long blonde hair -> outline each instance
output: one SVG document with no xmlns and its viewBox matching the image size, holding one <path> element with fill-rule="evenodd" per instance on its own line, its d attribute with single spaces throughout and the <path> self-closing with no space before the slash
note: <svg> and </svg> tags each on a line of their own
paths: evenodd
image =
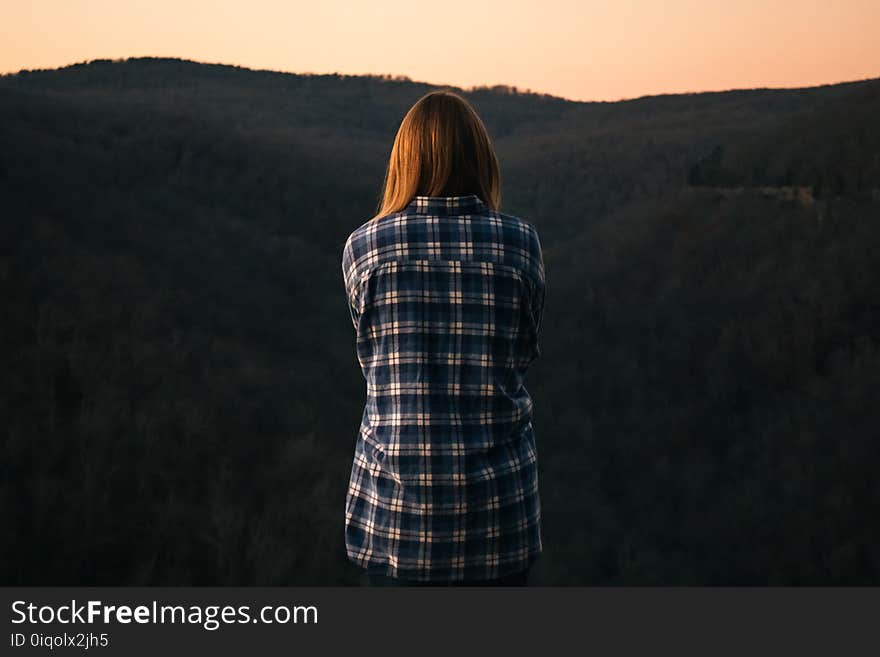
<svg viewBox="0 0 880 657">
<path fill-rule="evenodd" d="M 500 210 L 500 171 L 494 148 L 482 121 L 470 103 L 460 95 L 450 90 L 431 91 L 419 99 L 404 116 L 395 138 L 386 172 L 377 212 L 373 219 L 402 210 L 417 196 L 445 196 L 476 195 L 491 209 Z"/>
</svg>

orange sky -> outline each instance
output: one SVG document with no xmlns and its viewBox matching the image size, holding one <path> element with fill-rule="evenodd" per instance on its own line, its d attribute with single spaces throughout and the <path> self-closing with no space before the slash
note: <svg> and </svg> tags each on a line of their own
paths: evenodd
<svg viewBox="0 0 880 657">
<path fill-rule="evenodd" d="M 385 73 L 406 75 L 415 80 L 466 87 L 478 84 L 505 84 L 580 100 L 614 100 L 652 94 L 754 87 L 794 87 L 880 77 L 880 0 L 734 0 L 730 2 L 687 0 L 488 0 L 390 1 L 278 0 L 0 0 L 0 71 L 53 67 L 91 59 L 154 55 L 296 72 Z"/>
</svg>

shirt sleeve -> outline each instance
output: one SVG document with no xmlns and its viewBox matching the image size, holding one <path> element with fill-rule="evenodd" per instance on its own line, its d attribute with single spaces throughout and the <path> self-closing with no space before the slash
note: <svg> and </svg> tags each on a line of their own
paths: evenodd
<svg viewBox="0 0 880 657">
<path fill-rule="evenodd" d="M 529 290 L 528 307 L 530 331 L 531 349 L 530 359 L 534 360 L 541 355 L 540 343 L 545 297 L 545 276 L 542 249 L 537 232 L 532 228 L 532 240 L 531 251 L 533 270 L 529 280 L 528 288 Z"/>
<path fill-rule="evenodd" d="M 354 329 L 357 330 L 359 318 L 359 307 L 358 290 L 359 286 L 355 284 L 357 278 L 355 274 L 355 260 L 350 237 L 344 246 L 342 260 L 342 275 L 347 301 L 348 308 L 350 316 Z"/>
<path fill-rule="evenodd" d="M 535 285 L 532 302 L 532 308 L 533 322 L 535 327 L 536 341 L 541 333 L 545 296 L 545 286 L 542 281 L 541 283 Z"/>
<path fill-rule="evenodd" d="M 530 361 L 534 360 L 541 355 L 540 341 L 545 294 L 545 288 L 542 282 L 531 278 L 528 286 L 529 290 L 528 308 L 529 322 Z"/>
</svg>

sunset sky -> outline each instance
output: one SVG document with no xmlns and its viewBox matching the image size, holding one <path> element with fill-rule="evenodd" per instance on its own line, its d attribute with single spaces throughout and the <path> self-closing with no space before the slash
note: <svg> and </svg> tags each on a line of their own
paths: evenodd
<svg viewBox="0 0 880 657">
<path fill-rule="evenodd" d="M 759 87 L 796 87 L 880 77 L 880 0 L 737 0 L 730 2 L 687 0 L 529 0 L 368 1 L 182 0 L 0 0 L 0 72 L 55 67 L 92 59 L 138 56 L 167 56 L 302 73 L 367 73 L 405 75 L 415 80 L 465 87 L 482 84 L 505 84 L 580 100 L 614 100 L 652 94 Z"/>
</svg>

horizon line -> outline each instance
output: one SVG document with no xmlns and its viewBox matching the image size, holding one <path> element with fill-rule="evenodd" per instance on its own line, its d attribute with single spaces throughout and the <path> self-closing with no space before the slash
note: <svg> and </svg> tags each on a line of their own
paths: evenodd
<svg viewBox="0 0 880 657">
<path fill-rule="evenodd" d="M 723 89 L 709 89 L 697 91 L 675 91 L 620 98 L 613 100 L 580 100 L 505 83 L 483 84 L 467 87 L 449 83 L 441 83 L 413 79 L 406 74 L 386 73 L 356 73 L 301 71 L 265 68 L 256 68 L 251 66 L 215 61 L 205 61 L 181 57 L 153 55 L 131 55 L 124 57 L 97 57 L 52 67 L 36 68 L 25 68 L 14 71 L 0 71 L 0 79 L 25 73 L 59 71 L 69 68 L 103 62 L 108 62 L 116 64 L 142 60 L 162 60 L 210 66 L 217 66 L 240 69 L 253 72 L 312 77 L 329 76 L 356 78 L 377 78 L 389 82 L 409 83 L 434 87 L 442 87 L 461 90 L 466 93 L 503 88 L 511 89 L 515 94 L 540 96 L 579 104 L 600 103 L 617 103 L 669 96 L 679 96 L 727 93 L 741 91 L 791 91 L 817 89 L 824 87 L 863 83 L 880 79 L 880 73 L 875 77 L 842 80 L 812 85 L 784 87 L 735 87 Z"/>
</svg>

